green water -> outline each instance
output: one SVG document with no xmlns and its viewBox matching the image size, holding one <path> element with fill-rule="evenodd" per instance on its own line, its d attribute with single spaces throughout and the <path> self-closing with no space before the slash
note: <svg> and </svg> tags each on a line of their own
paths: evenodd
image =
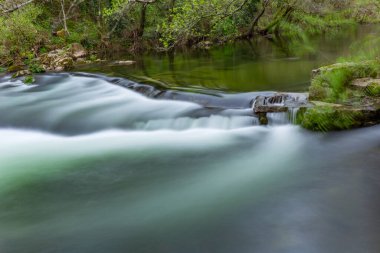
<svg viewBox="0 0 380 253">
<path fill-rule="evenodd" d="M 119 60 L 135 60 L 137 64 L 130 66 L 112 66 L 112 64 L 103 64 L 77 67 L 78 71 L 105 73 L 115 76 L 122 76 L 140 81 L 149 82 L 149 78 L 162 82 L 170 87 L 197 87 L 226 90 L 235 92 L 264 91 L 272 90 L 277 91 L 306 91 L 309 85 L 311 70 L 327 64 L 335 63 L 337 58 L 349 55 L 351 44 L 370 34 L 378 34 L 380 28 L 372 26 L 363 26 L 355 28 L 346 28 L 331 34 L 326 34 L 310 40 L 310 42 L 295 47 L 291 45 L 280 45 L 263 38 L 249 42 L 243 41 L 228 45 L 214 48 L 210 50 L 199 51 L 189 50 L 172 54 L 155 54 L 149 53 L 142 56 L 117 55 L 112 57 Z"/>
</svg>

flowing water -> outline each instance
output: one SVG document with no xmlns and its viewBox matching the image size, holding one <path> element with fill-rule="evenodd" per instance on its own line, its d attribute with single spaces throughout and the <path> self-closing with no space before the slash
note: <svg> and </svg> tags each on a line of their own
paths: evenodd
<svg viewBox="0 0 380 253">
<path fill-rule="evenodd" d="M 197 76 L 191 61 L 188 75 L 174 71 L 179 81 L 174 82 L 170 74 L 144 76 L 169 83 L 176 83 L 183 88 L 164 89 L 159 85 L 152 86 L 110 76 L 126 76 L 104 67 L 109 76 L 84 73 L 46 74 L 37 76 L 35 85 L 26 85 L 7 76 L 0 77 L 0 253 L 7 253 L 130 253 L 253 253 L 295 253 L 380 252 L 380 126 L 336 133 L 312 133 L 294 125 L 297 109 L 281 113 L 268 113 L 269 126 L 261 126 L 252 108 L 258 96 L 271 96 L 276 93 L 257 90 L 285 90 L 303 92 L 305 84 L 298 85 L 317 62 L 313 60 L 306 65 L 300 60 L 300 76 L 295 76 L 296 72 L 282 71 L 280 76 L 276 76 L 278 66 L 294 61 L 287 58 L 276 61 L 271 72 L 263 65 L 263 71 L 252 71 L 252 81 L 240 74 L 250 70 L 243 64 L 229 65 L 242 71 L 221 69 L 219 73 L 234 74 L 229 78 L 211 74 L 221 79 L 207 79 L 207 73 Z M 259 82 L 261 76 L 257 73 L 273 76 L 272 82 Z M 122 71 L 135 70 L 134 78 L 141 69 L 137 66 Z M 235 75 L 244 77 L 231 86 Z M 304 93 L 293 93 L 292 96 L 303 99 Z"/>
<path fill-rule="evenodd" d="M 225 94 L 216 92 L 205 94 L 168 91 L 164 92 L 120 78 L 115 79 L 92 75 L 51 74 L 37 77 L 37 85 L 26 85 L 3 76 L 0 82 L 0 253 L 34 252 L 190 252 L 380 252 L 380 169 L 380 127 L 375 127 L 339 133 L 320 134 L 309 132 L 290 124 L 292 115 L 276 114 L 268 116 L 272 126 L 261 127 L 252 113 L 251 104 L 257 93 Z"/>
</svg>

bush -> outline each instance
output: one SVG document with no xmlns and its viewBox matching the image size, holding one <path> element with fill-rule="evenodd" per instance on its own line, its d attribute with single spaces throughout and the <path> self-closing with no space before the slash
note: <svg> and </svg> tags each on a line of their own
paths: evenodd
<svg viewBox="0 0 380 253">
<path fill-rule="evenodd" d="M 24 57 L 32 51 L 35 46 L 40 44 L 43 40 L 43 36 L 41 34 L 41 29 L 35 22 L 37 18 L 41 13 L 40 9 L 33 5 L 28 5 L 20 10 L 13 12 L 10 16 L 4 17 L 0 17 L 0 46 L 0 55 L 3 56 L 2 58 L 7 55 L 17 59 Z"/>
</svg>

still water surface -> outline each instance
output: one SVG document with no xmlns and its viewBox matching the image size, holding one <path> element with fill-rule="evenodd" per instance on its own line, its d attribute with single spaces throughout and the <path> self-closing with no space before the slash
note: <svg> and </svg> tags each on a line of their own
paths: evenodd
<svg viewBox="0 0 380 253">
<path fill-rule="evenodd" d="M 138 81 L 150 82 L 150 78 L 172 87 L 205 88 L 220 89 L 225 91 L 234 92 L 266 91 L 270 90 L 279 91 L 306 91 L 309 85 L 311 70 L 327 64 L 335 63 L 338 58 L 347 56 L 351 53 L 356 53 L 358 48 L 356 44 L 369 36 L 380 34 L 380 26 L 362 26 L 358 27 L 345 27 L 337 31 L 320 36 L 298 45 L 289 45 L 275 43 L 265 39 L 260 39 L 250 42 L 244 41 L 203 51 L 192 51 L 178 52 L 174 54 L 148 54 L 140 57 L 114 55 L 117 60 L 123 59 L 127 60 L 136 59 L 136 64 L 128 67 L 102 63 L 98 65 L 85 66 L 79 67 L 78 71 L 106 73 L 112 76 L 121 76 Z M 368 47 L 368 51 L 373 50 Z"/>
</svg>

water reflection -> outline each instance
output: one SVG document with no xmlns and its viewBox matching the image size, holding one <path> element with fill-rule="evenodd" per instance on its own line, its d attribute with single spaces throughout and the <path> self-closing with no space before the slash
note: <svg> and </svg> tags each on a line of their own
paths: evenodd
<svg viewBox="0 0 380 253">
<path fill-rule="evenodd" d="M 131 66 L 108 66 L 104 63 L 97 66 L 83 66 L 77 70 L 107 73 L 114 76 L 124 76 L 138 81 L 141 80 L 146 81 L 146 77 L 157 80 L 170 86 L 193 87 L 200 87 L 240 92 L 271 90 L 282 91 L 304 91 L 308 88 L 311 70 L 320 66 L 336 62 L 336 58 L 348 55 L 353 42 L 363 39 L 367 34 L 378 34 L 379 27 L 369 26 L 349 27 L 311 39 L 308 43 L 293 45 L 288 41 L 261 39 L 250 41 L 243 41 L 206 51 L 188 51 L 165 54 L 148 54 L 141 57 L 135 56 L 136 64 Z M 133 56 L 122 56 L 118 55 L 115 57 L 129 59 Z"/>
</svg>

